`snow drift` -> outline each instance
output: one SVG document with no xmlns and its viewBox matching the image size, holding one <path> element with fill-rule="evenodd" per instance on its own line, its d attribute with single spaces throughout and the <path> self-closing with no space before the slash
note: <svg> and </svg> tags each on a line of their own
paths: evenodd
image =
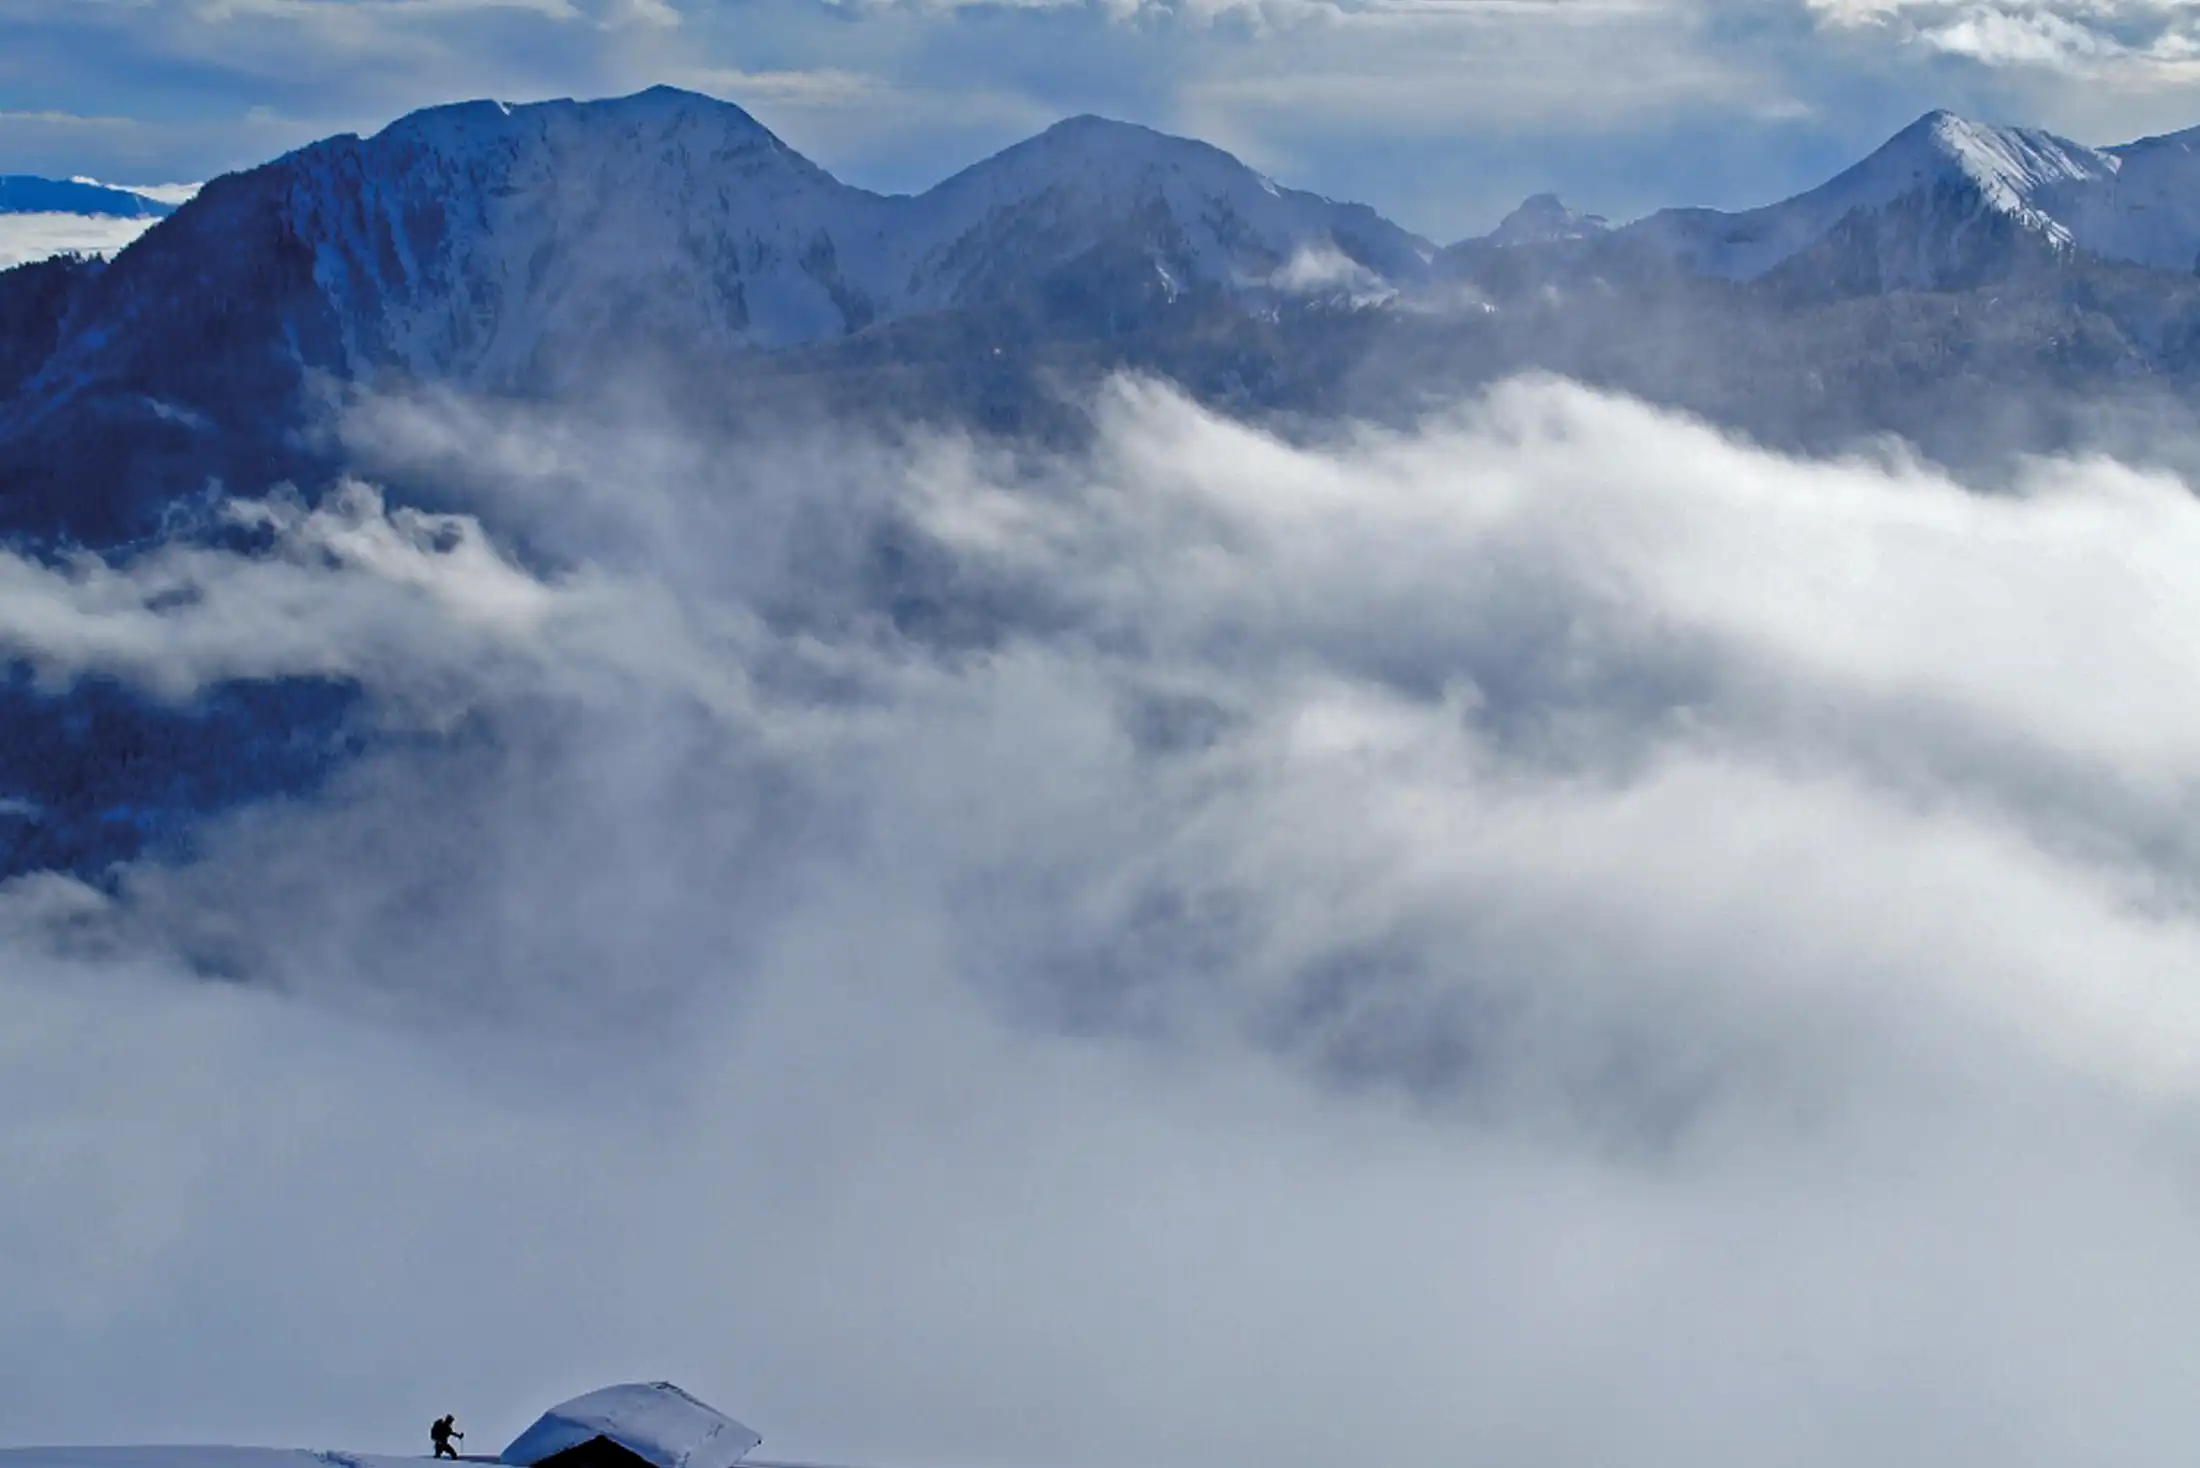
<svg viewBox="0 0 2200 1468">
<path fill-rule="evenodd" d="M 758 1433 L 712 1409 L 668 1382 L 617 1385 L 593 1391 L 552 1408 L 501 1453 L 502 1462 L 526 1468 L 600 1438 L 627 1450 L 653 1468 L 731 1468 L 763 1441 Z"/>
</svg>

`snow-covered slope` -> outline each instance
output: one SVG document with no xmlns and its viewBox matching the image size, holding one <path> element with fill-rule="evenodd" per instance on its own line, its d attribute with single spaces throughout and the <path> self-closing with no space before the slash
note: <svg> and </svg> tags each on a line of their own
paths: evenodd
<svg viewBox="0 0 2200 1468">
<path fill-rule="evenodd" d="M 1838 236 L 1850 250 L 1873 253 L 1878 279 L 1887 286 L 1943 285 L 1977 267 L 1985 255 L 2024 247 L 2053 256 L 2074 250 L 2163 269 L 2191 272 L 2200 262 L 2200 129 L 2099 150 L 2035 129 L 1992 127 L 1936 111 L 1906 129 L 1868 158 L 1817 189 L 1770 206 L 1735 214 L 1702 209 L 1665 210 L 1619 232 L 1622 242 L 1686 270 L 1733 279 L 1753 279 Z"/>
<path fill-rule="evenodd" d="M 228 248 L 272 253 L 250 276 L 280 281 L 303 269 L 312 292 L 285 304 L 282 328 L 306 363 L 361 377 L 388 370 L 487 385 L 580 371 L 627 345 L 697 351 L 771 349 L 832 339 L 884 320 L 1009 294 L 1085 257 L 1104 253 L 1112 269 L 1145 268 L 1171 292 L 1198 284 L 1238 293 L 1305 290 L 1332 277 L 1304 262 L 1332 262 L 1391 283 L 1423 273 L 1431 247 L 1364 208 L 1281 189 L 1219 150 L 1126 125 L 1076 118 L 916 196 L 881 196 L 838 182 L 734 105 L 664 87 L 599 103 L 463 104 L 413 113 L 371 138 L 332 137 L 216 187 L 181 211 L 180 225 L 224 207 L 239 217 Z M 178 229 L 157 243 L 182 250 L 206 230 Z M 78 377 L 99 375 L 96 363 L 61 363 Z"/>
<path fill-rule="evenodd" d="M 662 88 L 612 103 L 551 102 L 516 108 L 482 101 L 412 114 L 369 140 L 337 137 L 280 160 L 285 231 L 312 252 L 312 275 L 342 334 L 346 365 L 358 372 L 389 364 L 427 375 L 496 380 L 523 375 L 553 351 L 602 343 L 703 337 L 769 348 L 828 337 L 866 324 L 877 312 L 868 292 L 845 277 L 838 254 L 841 241 L 873 243 L 884 234 L 886 201 L 836 182 L 736 107 Z"/>
<path fill-rule="evenodd" d="M 2037 130 L 1988 127 L 1937 111 L 1906 128 L 1875 153 L 1820 187 L 1783 202 L 1735 215 L 1702 209 L 1667 210 L 1620 231 L 1620 239 L 1692 272 L 1733 279 L 1758 277 L 1831 236 L 1837 227 L 1899 215 L 1903 227 L 1878 237 L 1883 247 L 1903 257 L 1900 284 L 1931 284 L 1977 245 L 1980 231 L 2013 231 L 2053 251 L 2080 241 L 2064 218 L 2075 200 L 2115 179 L 2119 164 L 2114 156 Z"/>
<path fill-rule="evenodd" d="M 2081 246 L 2103 256 L 2184 272 L 2200 269 L 2200 128 L 2104 150 L 2116 167 L 2113 176 L 2060 202 L 2060 217 Z"/>
<path fill-rule="evenodd" d="M 1424 277 L 1434 247 L 1366 208 L 1280 187 L 1219 148 L 1088 115 L 1068 120 L 949 179 L 908 204 L 901 226 L 913 251 L 909 271 L 888 288 L 889 310 L 902 313 L 962 303 L 996 294 L 1095 249 L 1114 244 L 1147 263 L 1168 290 L 1203 285 L 1234 292 L 1287 292 L 1351 275 L 1397 288 Z"/>
</svg>

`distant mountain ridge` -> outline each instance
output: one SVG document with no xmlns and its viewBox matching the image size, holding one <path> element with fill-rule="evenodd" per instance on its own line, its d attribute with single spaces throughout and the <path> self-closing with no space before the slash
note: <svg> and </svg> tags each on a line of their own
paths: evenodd
<svg viewBox="0 0 2200 1468">
<path fill-rule="evenodd" d="M 1099 325 L 1137 319 L 1189 293 L 1215 294 L 1251 311 L 1323 297 L 1354 305 L 1413 299 L 1434 281 L 1475 272 L 1492 249 L 1522 254 L 1506 270 L 1685 274 L 1748 282 L 1787 268 L 1848 291 L 1954 288 L 2076 252 L 2187 271 L 2200 256 L 2200 130 L 2101 151 L 2035 130 L 1986 127 L 1941 111 L 1925 116 L 1841 176 L 1791 199 L 1740 213 L 1674 208 L 1617 228 L 1537 194 L 1488 236 L 1443 250 L 1367 208 L 1281 187 L 1213 146 L 1095 117 L 1071 118 L 914 196 L 877 195 L 836 180 L 733 104 L 663 86 L 610 102 L 462 103 L 409 114 L 370 138 L 338 135 L 214 184 L 71 303 L 51 357 L 21 384 L 33 398 L 62 398 L 129 381 L 160 397 L 179 342 L 210 336 L 221 352 L 274 354 L 294 368 L 366 380 L 391 373 L 482 386 L 541 385 L 610 351 L 671 345 L 702 357 L 809 346 L 914 316 L 1049 289 L 1086 298 Z M 229 361 L 215 375 L 265 379 L 267 366 Z"/>
<path fill-rule="evenodd" d="M 147 219 L 164 217 L 173 212 L 176 206 L 132 191 L 79 179 L 59 180 L 27 175 L 0 175 L 0 214 L 50 213 L 102 218 Z"/>
<path fill-rule="evenodd" d="M 98 538 L 145 526 L 179 492 L 291 473 L 300 431 L 325 385 L 433 383 L 490 392 L 561 393 L 594 381 L 609 364 L 651 362 L 684 383 L 770 376 L 775 355 L 821 383 L 921 359 L 950 401 L 1000 398 L 980 416 L 1013 427 L 1037 389 L 997 381 L 1008 348 L 1029 372 L 1052 353 L 1098 362 L 1110 341 L 1155 343 L 1159 363 L 1191 351 L 1214 380 L 1255 406 L 1318 390 L 1277 331 L 1306 314 L 1382 311 L 1428 323 L 1688 279 L 1765 291 L 1772 306 L 1965 289 L 2096 260 L 2189 277 L 2200 246 L 2200 130 L 2108 149 L 1933 112 L 1821 187 L 1749 212 L 1672 209 L 1617 227 L 1538 194 L 1488 236 L 1442 249 L 1365 207 L 1283 187 L 1214 146 L 1096 117 L 1070 118 L 915 195 L 881 195 L 838 181 L 734 104 L 662 86 L 608 102 L 466 103 L 410 113 L 369 138 L 340 134 L 210 184 L 111 261 L 0 273 L 0 530 L 47 527 Z M 2121 282 L 2113 332 L 2142 373 L 2185 358 L 2184 326 L 2155 310 L 2176 292 Z M 1568 322 L 1553 344 L 1612 328 L 1609 315 Z M 1198 345 L 1254 331 L 1255 355 Z"/>
<path fill-rule="evenodd" d="M 288 292 L 273 314 L 304 364 L 362 378 L 388 371 L 486 385 L 533 381 L 611 342 L 683 342 L 720 351 L 779 349 L 839 337 L 885 320 L 997 298 L 1083 259 L 1118 273 L 1114 286 L 1174 295 L 1199 288 L 1244 297 L 1279 291 L 1294 260 L 1314 256 L 1383 278 L 1421 273 L 1435 249 L 1367 209 L 1279 188 L 1217 149 L 1120 123 L 1073 118 L 916 196 L 881 196 L 842 183 L 791 149 L 737 106 L 667 87 L 604 103 L 466 104 L 413 113 L 371 138 L 335 137 L 214 185 L 119 263 L 85 318 L 110 317 L 57 359 L 44 385 L 63 387 L 129 371 L 134 336 L 111 317 L 134 315 L 132 286 L 207 267 L 186 257 L 208 247 L 260 255 L 242 271 Z M 220 214 L 229 222 L 216 240 L 191 226 Z M 208 299 L 201 308 L 233 320 L 241 303 Z"/>
<path fill-rule="evenodd" d="M 1816 189 L 1762 208 L 1731 214 L 1699 209 L 1665 210 L 1615 233 L 1618 246 L 1648 253 L 1685 272 L 1738 280 L 1757 279 L 1841 233 L 1873 239 L 1886 260 L 1885 288 L 1940 289 L 1997 262 L 1981 259 L 1981 239 L 1996 236 L 1995 251 L 2049 257 L 2084 251 L 2103 259 L 2189 272 L 2200 262 L 2200 129 L 2099 150 L 2041 130 L 1985 126 L 1940 110 L 1922 117 L 1864 160 Z"/>
</svg>

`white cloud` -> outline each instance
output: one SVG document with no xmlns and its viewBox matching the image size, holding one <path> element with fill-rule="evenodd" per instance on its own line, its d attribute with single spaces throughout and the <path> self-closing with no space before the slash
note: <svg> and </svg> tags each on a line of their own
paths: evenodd
<svg viewBox="0 0 2200 1468">
<path fill-rule="evenodd" d="M 878 105 L 892 101 L 897 89 L 881 78 L 835 68 L 793 71 L 745 71 L 731 68 L 696 67 L 678 73 L 676 84 L 739 101 L 744 108 L 845 109 L 863 104 Z"/>
<path fill-rule="evenodd" d="M 1393 138 L 1452 137 L 1465 128 L 1539 129 L 1555 137 L 1594 135 L 1622 123 L 1736 109 L 1758 115 L 1785 103 L 1784 83 L 1756 57 L 1706 41 L 1702 8 L 1694 4 L 1334 7 L 1312 4 L 1300 9 L 1263 8 L 1259 43 L 1231 46 L 1229 64 L 1202 65 L 1185 78 L 1176 100 L 1187 130 L 1223 138 L 1371 131 Z"/>
<path fill-rule="evenodd" d="M 406 732 L 312 799 L 273 803 L 203 833 L 191 860 L 129 870 L 111 896 L 46 879 L 0 895 L 0 1364 L 8 1438 L 213 1436 L 402 1447 L 447 1402 L 488 1442 L 563 1390 L 655 1371 L 757 1421 L 783 1455 L 945 1468 L 1150 1462 L 1428 1460 L 1469 1441 L 1492 1458 L 1666 1464 L 2155 1461 L 2189 1436 L 2182 1342 L 2200 1298 L 2189 1189 L 2200 951 L 2200 665 L 2191 648 L 2200 507 L 2183 486 L 2102 463 L 2042 464 L 2017 493 L 1982 498 L 1919 466 L 1792 462 L 1576 387 L 1530 382 L 1419 430 L 1286 443 L 1135 383 L 1110 392 L 1091 451 L 1019 458 L 958 440 L 798 439 L 773 449 L 449 402 L 378 403 L 347 426 L 361 455 L 433 480 L 487 520 L 392 511 L 358 488 L 316 512 L 272 501 L 265 552 L 173 549 L 126 565 L 1 563 L 0 636 L 61 672 L 100 668 L 176 696 L 208 678 L 318 670 L 360 677 Z"/>
<path fill-rule="evenodd" d="M 74 180 L 96 186 L 121 189 L 161 203 L 177 205 L 187 202 L 201 191 L 203 183 L 172 183 L 143 185 L 119 184 L 79 175 Z"/>
<path fill-rule="evenodd" d="M 682 25 L 682 16 L 677 7 L 668 0 L 620 0 L 607 14 L 601 23 L 608 29 L 635 26 L 658 29 L 671 29 Z"/>
<path fill-rule="evenodd" d="M 105 256 L 119 252 L 158 221 L 151 219 L 127 219 L 52 213 L 0 214 L 0 269 L 68 253 Z"/>
<path fill-rule="evenodd" d="M 737 708 L 746 695 L 693 655 L 680 611 L 643 585 L 607 582 L 584 569 L 553 583 L 540 583 L 489 545 L 476 520 L 385 507 L 376 490 L 354 482 L 312 510 L 290 499 L 232 502 L 223 514 L 234 527 L 266 536 L 270 550 L 252 558 L 174 544 L 118 567 L 84 555 L 56 566 L 0 550 L 0 651 L 28 663 L 49 686 L 63 686 L 87 672 L 122 677 L 172 701 L 192 698 L 211 684 L 232 680 L 314 676 L 360 679 L 391 696 L 393 716 L 440 726 L 474 708 L 486 690 L 554 689 L 569 679 L 618 681 L 639 652 L 665 686 L 722 711 Z M 632 639 L 607 669 L 597 660 L 607 626 Z M 712 636 L 735 636 L 721 621 Z"/>
<path fill-rule="evenodd" d="M 1393 299 L 1398 293 L 1375 273 L 1333 247 L 1302 249 L 1270 276 L 1266 284 L 1287 294 L 1320 296 L 1341 299 L 1356 307 L 1379 304 Z"/>
<path fill-rule="evenodd" d="M 2200 60 L 2200 6 L 2189 0 L 1809 0 L 1810 7 L 1825 24 L 1845 29 L 1880 28 L 1933 49 L 1991 64 L 2091 70 L 2109 64 L 2147 63 L 2176 66 Z"/>
</svg>

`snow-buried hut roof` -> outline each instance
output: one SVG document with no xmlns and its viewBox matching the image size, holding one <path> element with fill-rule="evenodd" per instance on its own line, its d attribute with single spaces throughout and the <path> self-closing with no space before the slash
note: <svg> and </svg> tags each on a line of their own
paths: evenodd
<svg viewBox="0 0 2200 1468">
<path fill-rule="evenodd" d="M 668 1382 L 617 1385 L 594 1391 L 552 1408 L 502 1452 L 502 1463 L 530 1468 L 556 1456 L 603 1440 L 656 1468 L 731 1468 L 763 1441 L 752 1429 L 714 1410 Z"/>
</svg>

